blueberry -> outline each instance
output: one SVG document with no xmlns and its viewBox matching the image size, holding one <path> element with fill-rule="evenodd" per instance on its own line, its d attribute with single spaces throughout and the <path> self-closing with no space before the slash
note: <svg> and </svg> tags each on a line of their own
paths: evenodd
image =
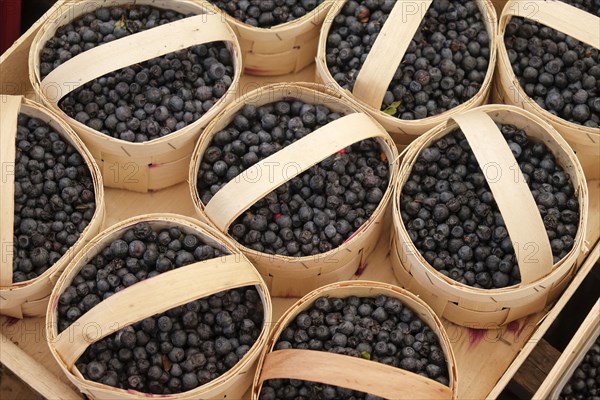
<svg viewBox="0 0 600 400">
<path fill-rule="evenodd" d="M 224 76 L 226 72 L 226 68 L 223 64 L 219 63 L 215 63 L 211 64 L 208 70 L 208 73 L 211 78 L 215 80 L 220 79 Z"/>
<path fill-rule="evenodd" d="M 184 106 L 184 102 L 180 97 L 176 96 L 172 96 L 169 100 L 169 110 L 173 112 L 178 112 L 182 110 Z"/>
<path fill-rule="evenodd" d="M 145 251 L 146 251 L 146 247 L 145 243 L 139 240 L 133 240 L 129 245 L 129 255 L 132 257 L 138 258 L 142 258 Z"/>
</svg>

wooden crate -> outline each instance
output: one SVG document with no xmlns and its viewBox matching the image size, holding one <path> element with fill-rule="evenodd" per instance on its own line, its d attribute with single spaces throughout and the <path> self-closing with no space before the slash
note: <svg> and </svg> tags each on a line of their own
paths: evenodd
<svg viewBox="0 0 600 400">
<path fill-rule="evenodd" d="M 587 247 L 591 250 L 578 260 L 579 271 L 560 299 L 552 306 L 543 311 L 514 322 L 504 327 L 485 330 L 485 326 L 461 327 L 443 320 L 455 354 L 460 382 L 458 398 L 497 398 L 556 317 L 600 256 L 600 246 L 598 242 L 600 235 L 600 181 L 589 181 L 590 200 L 589 219 L 587 233 Z M 43 318 L 33 318 L 22 320 L 0 317 L 0 362 L 12 369 L 23 381 L 5 372 L 0 380 L 0 399 L 35 399 L 40 398 L 24 381 L 46 398 L 81 398 L 70 384 L 50 354 L 44 335 L 45 322 Z M 162 191 L 143 194 L 114 189 L 106 189 L 106 216 L 104 228 L 132 216 L 156 212 L 168 212 L 191 216 L 195 215 L 188 184 L 183 183 Z M 39 21 L 0 58 L 0 93 L 33 95 L 28 81 L 27 60 L 31 40 L 39 26 Z M 396 284 L 389 258 L 389 233 L 392 228 L 388 226 L 379 246 L 358 271 L 355 279 L 365 279 Z M 281 81 L 313 81 L 315 74 L 314 67 L 309 67 L 294 75 L 281 77 L 260 77 L 244 76 L 240 86 L 241 94 L 266 84 Z M 273 298 L 273 317 L 277 318 L 298 299 L 295 298 Z M 58 8 L 67 6 L 68 1 L 61 0 L 46 15 L 55 15 Z M 17 345 L 12 347 L 8 340 Z"/>
<path fill-rule="evenodd" d="M 535 399 L 557 398 L 565 385 L 571 377 L 574 371 L 579 365 L 588 351 L 600 334 L 600 298 L 594 305 L 576 333 L 573 337 L 552 369 L 534 396 Z"/>
</svg>

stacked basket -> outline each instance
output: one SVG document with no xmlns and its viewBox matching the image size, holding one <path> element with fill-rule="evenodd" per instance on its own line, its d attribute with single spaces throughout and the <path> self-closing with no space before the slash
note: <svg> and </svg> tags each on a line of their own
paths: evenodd
<svg viewBox="0 0 600 400">
<path fill-rule="evenodd" d="M 335 0 L 323 0 L 313 10 L 298 18 L 281 24 L 269 27 L 256 27 L 243 22 L 214 5 L 215 1 L 201 0 L 202 4 L 216 13 L 221 13 L 226 21 L 233 29 L 239 39 L 244 67 L 244 72 L 249 75 L 272 76 L 284 75 L 298 72 L 313 63 L 319 39 L 319 31 L 330 7 L 334 4 Z"/>
</svg>

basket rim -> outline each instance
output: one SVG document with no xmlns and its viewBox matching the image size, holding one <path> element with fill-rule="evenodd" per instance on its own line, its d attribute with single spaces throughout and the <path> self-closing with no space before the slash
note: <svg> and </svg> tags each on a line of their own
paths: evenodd
<svg viewBox="0 0 600 400">
<path fill-rule="evenodd" d="M 202 2 L 204 6 L 214 12 L 221 14 L 226 19 L 228 23 L 242 29 L 263 33 L 282 33 L 287 31 L 291 31 L 300 26 L 304 25 L 311 20 L 315 18 L 315 15 L 325 11 L 334 3 L 339 0 L 324 0 L 319 4 L 314 9 L 300 17 L 287 22 L 269 27 L 255 27 L 237 19 L 229 14 L 224 10 L 207 0 L 203 0 Z"/>
</svg>

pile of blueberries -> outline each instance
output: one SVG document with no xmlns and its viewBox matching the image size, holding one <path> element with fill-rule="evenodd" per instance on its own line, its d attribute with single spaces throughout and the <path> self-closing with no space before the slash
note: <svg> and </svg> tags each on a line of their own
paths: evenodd
<svg viewBox="0 0 600 400">
<path fill-rule="evenodd" d="M 600 124 L 600 51 L 594 47 L 539 23 L 520 17 L 513 17 L 507 25 L 504 39 L 512 69 L 525 93 L 542 108 L 563 119 L 587 127 L 598 128 Z M 560 0 L 586 11 L 596 16 L 600 16 L 600 3 L 595 0 Z"/>
<path fill-rule="evenodd" d="M 388 161 L 378 142 L 369 138 L 339 151 L 298 176 L 283 184 L 253 205 L 231 224 L 229 232 L 237 241 L 254 250 L 270 254 L 298 257 L 323 253 L 339 246 L 367 221 L 379 205 L 389 184 L 389 174 Z M 248 168 L 330 122 L 343 116 L 321 104 L 316 105 L 290 100 L 259 106 L 245 105 L 226 128 L 216 133 L 205 152 L 198 172 L 197 187 L 202 203 L 207 204 L 222 187 Z"/>
<path fill-rule="evenodd" d="M 91 344 L 75 365 L 86 379 L 122 389 L 158 394 L 172 394 L 191 390 L 215 379 L 230 370 L 250 350 L 262 331 L 264 318 L 263 303 L 254 285 L 225 291 L 172 309 L 145 319 Z M 59 332 L 66 330 L 84 314 L 102 301 L 136 283 L 182 266 L 224 255 L 223 250 L 207 244 L 195 234 L 187 234 L 175 226 L 168 229 L 155 230 L 150 224 L 143 222 L 137 224 L 107 246 L 84 267 L 60 296 L 58 304 Z"/>
<path fill-rule="evenodd" d="M 582 400 L 586 399 L 595 400 L 600 400 L 600 337 L 598 337 L 592 346 L 585 355 L 584 358 L 562 390 L 560 397 L 561 400 Z"/>
<path fill-rule="evenodd" d="M 234 77 L 234 67 L 231 53 L 223 42 L 212 42 L 168 54 L 106 74 L 87 83 L 68 94 L 59 102 L 59 106 L 67 115 L 97 131 L 128 142 L 145 142 L 162 137 L 186 127 L 201 118 L 228 90 Z M 40 54 L 40 71 L 42 80 L 62 63 L 79 54 L 95 47 L 132 34 L 183 19 L 188 16 L 169 10 L 165 10 L 144 5 L 136 6 L 101 8 L 87 14 L 58 29 L 54 36 L 45 45 Z"/>
<path fill-rule="evenodd" d="M 381 110 L 403 120 L 416 120 L 440 114 L 456 107 L 474 97 L 480 90 L 488 70 L 490 56 L 491 40 L 486 28 L 484 18 L 476 0 L 434 0 L 424 17 L 399 66 L 385 94 Z M 335 18 L 327 37 L 326 62 L 331 75 L 342 88 L 352 90 L 358 75 L 373 45 L 397 0 L 349 0 Z M 418 3 L 407 3 L 407 7 Z"/>
<path fill-rule="evenodd" d="M 420 153 L 402 190 L 400 201 L 401 216 L 410 238 L 426 261 L 442 274 L 460 283 L 479 288 L 489 289 L 506 287 L 519 283 L 521 278 L 512 242 L 486 179 L 462 131 L 456 130 L 432 144 Z M 530 189 L 543 221 L 550 242 L 554 264 L 566 256 L 573 246 L 579 223 L 579 205 L 570 176 L 562 168 L 546 145 L 542 142 L 530 139 L 524 131 L 512 125 L 497 124 L 507 142 Z M 531 247 L 531 256 L 535 258 L 535 242 Z M 501 171 L 511 174 L 515 171 Z"/>
<path fill-rule="evenodd" d="M 233 1 L 209 0 L 209 2 L 215 5 L 236 19 L 247 24 L 255 27 L 268 28 L 298 19 L 314 10 L 318 6 L 325 0 L 245 0 Z"/>
<path fill-rule="evenodd" d="M 83 158 L 73 146 L 45 122 L 21 113 L 18 118 L 16 141 L 14 200 L 14 217 L 13 240 L 14 245 L 13 268 L 13 282 L 17 283 L 37 278 L 55 264 L 77 241 L 94 216 L 96 205 L 94 185 L 90 171 Z"/>
<path fill-rule="evenodd" d="M 398 299 L 382 295 L 375 297 L 361 297 L 353 296 L 346 298 L 320 297 L 308 308 L 298 315 L 292 323 L 285 328 L 275 345 L 274 351 L 288 349 L 300 349 L 329 352 L 354 357 L 358 357 L 410 371 L 437 381 L 445 385 L 450 385 L 445 355 L 436 334 L 419 318 L 417 314 Z M 363 399 L 374 400 L 380 398 L 373 395 L 319 383 L 285 379 L 266 380 L 259 395 L 260 400 L 289 399 L 315 399 L 319 400 L 340 399 Z M 311 366 L 300 366 L 305 369 Z"/>
</svg>

